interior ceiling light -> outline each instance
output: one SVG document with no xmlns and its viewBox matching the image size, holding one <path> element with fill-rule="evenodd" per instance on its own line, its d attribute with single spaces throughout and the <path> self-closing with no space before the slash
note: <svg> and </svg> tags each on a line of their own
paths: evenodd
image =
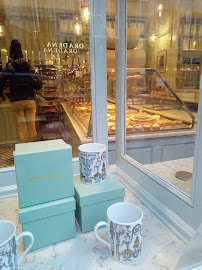
<svg viewBox="0 0 202 270">
<path fill-rule="evenodd" d="M 161 11 L 162 11 L 163 7 L 163 5 L 161 4 L 158 5 L 158 10 Z"/>
<path fill-rule="evenodd" d="M 81 9 L 81 17 L 83 22 L 88 22 L 89 18 L 89 15 L 88 6 L 82 6 Z"/>
<path fill-rule="evenodd" d="M 89 17 L 88 2 L 88 0 L 82 0 L 81 7 L 81 18 L 83 22 L 88 23 Z"/>
<path fill-rule="evenodd" d="M 0 22 L 0 37 L 3 37 L 5 34 L 5 28 Z"/>
<path fill-rule="evenodd" d="M 163 5 L 161 4 L 158 5 L 159 17 L 161 17 L 162 13 Z"/>
<path fill-rule="evenodd" d="M 77 17 L 76 15 L 76 20 L 74 24 L 74 34 L 78 36 L 82 34 L 82 25 L 79 21 L 78 15 Z"/>
<path fill-rule="evenodd" d="M 158 39 L 158 35 L 154 33 L 152 33 L 149 37 L 148 43 L 149 41 L 149 46 L 154 47 L 155 47 Z"/>
</svg>

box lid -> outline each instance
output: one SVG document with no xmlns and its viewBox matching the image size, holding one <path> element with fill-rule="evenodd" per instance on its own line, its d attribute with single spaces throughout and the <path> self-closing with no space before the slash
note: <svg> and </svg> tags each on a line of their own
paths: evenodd
<svg viewBox="0 0 202 270">
<path fill-rule="evenodd" d="M 94 203 L 98 203 L 104 201 L 111 200 L 116 198 L 123 197 L 125 194 L 125 188 L 114 176 L 107 172 L 105 182 L 99 185 L 87 185 L 82 183 L 80 179 L 80 175 L 78 175 L 74 176 L 75 200 L 79 203 L 80 206 L 84 206 L 89 205 Z"/>
<path fill-rule="evenodd" d="M 36 142 L 24 143 L 16 144 L 15 147 L 14 155 L 20 155 L 36 153 L 41 152 L 51 151 L 55 150 L 59 150 L 69 148 L 71 148 L 71 146 L 67 144 L 61 139 L 56 139 L 58 140 L 54 140 L 40 141 Z"/>
<path fill-rule="evenodd" d="M 73 211 L 76 209 L 76 205 L 75 200 L 73 197 L 69 197 L 71 198 L 68 198 L 57 200 L 50 202 L 28 207 L 22 209 L 21 208 L 19 213 L 20 217 L 20 221 L 21 223 L 25 223 L 53 216 L 68 212 Z"/>
</svg>

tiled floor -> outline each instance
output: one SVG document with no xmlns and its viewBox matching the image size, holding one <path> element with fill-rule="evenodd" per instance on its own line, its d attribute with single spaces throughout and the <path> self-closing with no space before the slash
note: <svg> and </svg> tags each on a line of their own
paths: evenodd
<svg viewBox="0 0 202 270">
<path fill-rule="evenodd" d="M 5 146 L 0 146 L 0 168 L 9 167 L 14 166 L 14 161 L 13 156 L 14 146 L 7 147 Z"/>
<path fill-rule="evenodd" d="M 156 163 L 152 164 L 144 165 L 145 168 L 169 182 L 171 184 L 180 189 L 188 194 L 191 194 L 192 184 L 192 180 L 185 181 L 183 180 L 178 179 L 174 174 L 178 171 L 186 171 L 192 173 L 193 171 L 193 166 L 194 158 L 192 157 L 188 157 L 190 158 L 186 158 L 168 161 Z"/>
</svg>

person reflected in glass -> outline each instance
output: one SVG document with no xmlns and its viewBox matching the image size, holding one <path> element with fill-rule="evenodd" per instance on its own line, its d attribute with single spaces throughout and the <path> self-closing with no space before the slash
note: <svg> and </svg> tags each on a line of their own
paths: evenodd
<svg viewBox="0 0 202 270">
<path fill-rule="evenodd" d="M 27 128 L 29 135 L 29 141 L 37 141 L 37 134 L 35 122 L 36 109 L 35 98 L 35 90 L 41 89 L 42 85 L 42 81 L 39 75 L 35 74 L 28 61 L 26 61 L 23 57 L 20 41 L 16 40 L 12 40 L 9 54 L 11 59 L 7 64 L 5 68 L 0 75 L 0 96 L 3 97 L 3 90 L 5 86 L 9 86 L 10 90 L 9 98 L 11 103 L 11 107 L 15 123 L 18 140 L 22 143 L 26 142 L 24 130 L 25 124 L 26 123 Z"/>
</svg>

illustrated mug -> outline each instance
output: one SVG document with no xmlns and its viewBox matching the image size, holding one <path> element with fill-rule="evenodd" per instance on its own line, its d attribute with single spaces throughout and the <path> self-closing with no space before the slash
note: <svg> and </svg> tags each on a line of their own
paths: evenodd
<svg viewBox="0 0 202 270">
<path fill-rule="evenodd" d="M 84 144 L 79 146 L 79 157 L 80 171 L 80 175 L 81 181 L 85 184 L 90 184 L 88 185 L 96 184 L 100 184 L 104 182 L 106 175 L 106 146 L 102 144 L 98 143 L 87 143 L 89 144 Z"/>
<path fill-rule="evenodd" d="M 111 256 L 116 260 L 122 263 L 128 264 L 132 264 L 136 262 L 141 250 L 142 240 L 142 233 L 141 235 L 142 225 L 143 213 L 141 209 L 135 205 L 131 203 L 123 202 L 119 202 L 121 203 L 116 203 L 110 206 L 107 211 L 107 218 L 108 222 L 100 221 L 102 222 L 97 223 L 94 229 L 95 234 L 98 240 L 99 240 L 108 246 Z M 102 239 L 98 234 L 98 228 L 104 225 L 107 227 L 108 235 L 108 242 Z"/>
<path fill-rule="evenodd" d="M 19 270 L 19 265 L 22 259 L 28 252 L 32 246 L 34 242 L 34 237 L 32 233 L 30 232 L 24 232 L 17 236 L 16 235 L 16 228 L 15 224 L 9 221 L 0 220 L 0 269 L 3 270 Z M 32 239 L 30 244 L 18 259 L 18 251 L 19 239 L 24 236 L 28 236 Z"/>
</svg>

